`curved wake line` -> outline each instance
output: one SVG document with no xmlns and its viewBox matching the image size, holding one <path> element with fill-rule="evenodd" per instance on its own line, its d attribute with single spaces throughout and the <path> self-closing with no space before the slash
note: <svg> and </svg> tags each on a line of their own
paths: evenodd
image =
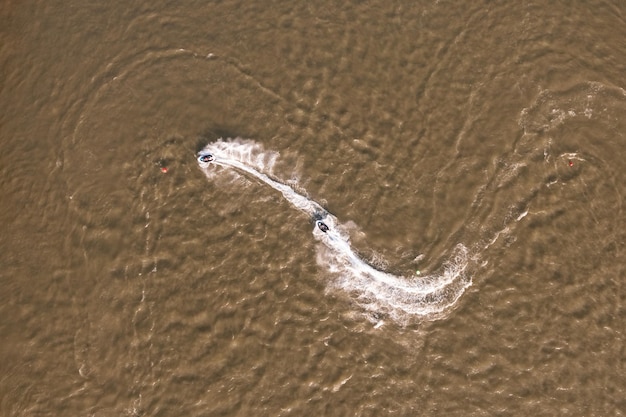
<svg viewBox="0 0 626 417">
<path fill-rule="evenodd" d="M 441 274 L 416 277 L 397 276 L 377 269 L 360 258 L 351 247 L 347 234 L 342 231 L 342 226 L 333 215 L 327 212 L 321 205 L 296 191 L 291 187 L 271 177 L 262 171 L 270 171 L 277 158 L 277 153 L 267 152 L 259 145 L 252 141 L 237 139 L 230 141 L 218 141 L 207 145 L 198 155 L 197 159 L 200 167 L 210 179 L 214 174 L 213 170 L 214 166 L 233 169 L 255 178 L 281 193 L 284 198 L 296 208 L 305 213 L 315 220 L 313 231 L 315 238 L 323 243 L 324 247 L 318 251 L 318 262 L 327 267 L 335 278 L 335 284 L 344 290 L 356 295 L 359 302 L 378 322 L 382 316 L 387 315 L 399 322 L 404 322 L 412 316 L 436 315 L 451 307 L 471 284 L 471 279 L 464 275 L 468 264 L 468 250 L 462 245 L 457 245 L 453 258 L 445 265 Z"/>
</svg>

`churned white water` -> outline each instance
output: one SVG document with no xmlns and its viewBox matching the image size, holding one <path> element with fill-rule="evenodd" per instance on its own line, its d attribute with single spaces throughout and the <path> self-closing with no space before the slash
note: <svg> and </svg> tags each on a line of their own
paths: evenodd
<svg viewBox="0 0 626 417">
<path fill-rule="evenodd" d="M 321 205 L 297 191 L 272 175 L 272 168 L 278 156 L 276 152 L 267 151 L 259 144 L 251 140 L 236 139 L 227 141 L 221 140 L 208 144 L 198 155 L 198 163 L 209 179 L 219 174 L 215 167 L 229 168 L 259 180 L 281 194 L 292 206 L 305 213 L 315 220 L 312 235 L 323 244 L 318 246 L 317 261 L 330 272 L 334 279 L 328 284 L 336 286 L 356 297 L 360 305 L 379 323 L 387 316 L 396 321 L 403 322 L 412 316 L 436 316 L 452 306 L 472 283 L 471 278 L 466 273 L 469 258 L 467 248 L 460 243 L 454 250 L 454 256 L 444 266 L 443 270 L 436 274 L 409 277 L 395 275 L 371 265 L 358 256 L 352 247 L 344 225 L 334 216 L 326 211 Z"/>
</svg>

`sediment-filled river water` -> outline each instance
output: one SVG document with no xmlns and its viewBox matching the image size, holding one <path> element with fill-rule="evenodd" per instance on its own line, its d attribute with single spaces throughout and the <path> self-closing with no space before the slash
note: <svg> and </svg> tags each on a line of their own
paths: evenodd
<svg viewBox="0 0 626 417">
<path fill-rule="evenodd" d="M 617 1 L 561 2 L 424 1 L 314 2 L 93 2 L 30 0 L 0 4 L 0 231 L 0 416 L 435 416 L 554 415 L 611 416 L 625 414 L 626 232 L 626 3 Z"/>
</svg>

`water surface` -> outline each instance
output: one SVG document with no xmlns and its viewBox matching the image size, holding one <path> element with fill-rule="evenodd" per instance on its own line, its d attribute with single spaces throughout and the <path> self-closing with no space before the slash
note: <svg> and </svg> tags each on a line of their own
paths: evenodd
<svg viewBox="0 0 626 417">
<path fill-rule="evenodd" d="M 620 415 L 624 414 L 625 228 L 623 205 L 626 96 L 626 6 L 619 2 L 471 2 L 459 5 L 441 1 L 325 3 L 154 2 L 92 4 L 36 0 L 0 5 L 0 100 L 1 168 L 0 309 L 0 414 L 10 416 L 72 415 L 93 416 L 407 415 Z M 254 168 L 330 213 L 355 259 L 407 285 L 431 285 L 465 248 L 460 292 L 435 311 L 396 309 L 378 303 L 382 287 L 364 291 L 369 283 L 337 268 L 341 260 L 316 229 L 312 217 L 258 177 L 226 168 L 207 176 L 196 162 L 197 151 L 221 138 L 248 138 L 274 160 Z"/>
</svg>

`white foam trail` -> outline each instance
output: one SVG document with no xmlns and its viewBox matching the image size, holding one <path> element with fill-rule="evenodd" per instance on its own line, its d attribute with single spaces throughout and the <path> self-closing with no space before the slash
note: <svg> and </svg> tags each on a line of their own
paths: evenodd
<svg viewBox="0 0 626 417">
<path fill-rule="evenodd" d="M 276 153 L 264 151 L 262 147 L 253 141 L 237 139 L 230 141 L 218 141 L 207 145 L 198 155 L 198 164 L 210 179 L 213 175 L 212 165 L 235 169 L 261 181 L 282 194 L 285 199 L 298 209 L 315 219 L 314 236 L 324 244 L 325 250 L 318 251 L 318 261 L 329 269 L 337 279 L 335 283 L 344 290 L 356 295 L 362 306 L 372 313 L 372 317 L 381 324 L 380 320 L 387 315 L 400 322 L 404 322 L 412 316 L 436 316 L 454 304 L 471 283 L 471 279 L 464 274 L 468 263 L 468 250 L 462 245 L 458 245 L 452 260 L 445 265 L 443 273 L 409 278 L 395 275 L 379 270 L 361 259 L 351 247 L 347 234 L 342 232 L 342 227 L 335 217 L 314 201 L 299 193 L 289 186 L 272 178 L 262 171 L 270 172 L 277 157 Z M 327 230 L 323 231 L 325 225 Z"/>
</svg>

